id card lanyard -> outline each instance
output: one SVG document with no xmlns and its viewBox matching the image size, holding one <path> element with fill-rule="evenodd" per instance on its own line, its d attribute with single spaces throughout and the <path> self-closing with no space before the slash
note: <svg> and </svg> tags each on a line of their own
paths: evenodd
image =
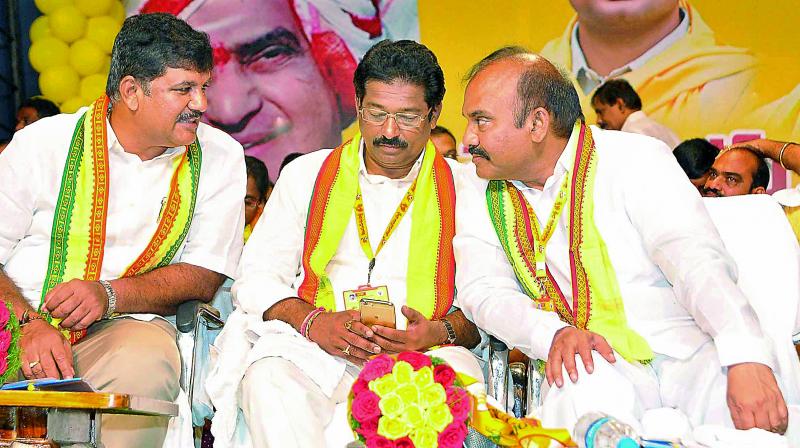
<svg viewBox="0 0 800 448">
<path fill-rule="evenodd" d="M 533 211 L 532 207 L 528 204 L 528 211 L 531 216 L 532 238 L 534 246 L 535 274 L 538 281 L 543 281 L 546 277 L 546 256 L 545 252 L 546 246 L 552 236 L 558 220 L 566 202 L 568 194 L 568 177 L 566 174 L 548 220 L 545 225 L 544 229 L 540 230 L 537 217 Z"/>
<path fill-rule="evenodd" d="M 373 254 L 369 238 L 364 209 L 364 205 L 360 185 L 358 185 L 354 208 L 357 230 L 359 238 L 359 242 L 364 253 L 369 260 L 367 281 L 367 285 L 370 285 L 371 275 L 376 263 L 376 258 L 390 237 L 413 202 L 417 179 L 416 178 L 408 189 L 393 215 L 386 228 L 379 244 Z"/>
</svg>

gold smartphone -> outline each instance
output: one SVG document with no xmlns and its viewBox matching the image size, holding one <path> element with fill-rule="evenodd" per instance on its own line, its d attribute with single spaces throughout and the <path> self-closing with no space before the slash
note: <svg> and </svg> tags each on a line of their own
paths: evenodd
<svg viewBox="0 0 800 448">
<path fill-rule="evenodd" d="M 363 324 L 368 326 L 377 325 L 392 328 L 396 328 L 395 311 L 394 305 L 390 302 L 380 300 L 366 299 L 362 299 L 360 303 L 360 319 Z"/>
</svg>

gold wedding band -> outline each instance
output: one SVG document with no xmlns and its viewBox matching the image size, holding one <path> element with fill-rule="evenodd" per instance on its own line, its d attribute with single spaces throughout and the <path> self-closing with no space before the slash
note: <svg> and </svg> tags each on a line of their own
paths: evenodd
<svg viewBox="0 0 800 448">
<path fill-rule="evenodd" d="M 349 332 L 352 328 L 352 326 L 353 320 L 349 320 L 345 322 L 344 326 Z"/>
<path fill-rule="evenodd" d="M 351 346 L 348 344 L 346 348 L 341 351 L 346 355 L 350 355 L 350 350 Z"/>
<path fill-rule="evenodd" d="M 29 363 L 29 368 L 32 369 L 40 363 L 40 361 L 36 360 L 38 361 L 33 361 Z"/>
</svg>

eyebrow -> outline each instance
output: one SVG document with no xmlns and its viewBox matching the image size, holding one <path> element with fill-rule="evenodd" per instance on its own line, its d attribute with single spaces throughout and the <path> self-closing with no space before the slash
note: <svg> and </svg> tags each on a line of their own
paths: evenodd
<svg viewBox="0 0 800 448">
<path fill-rule="evenodd" d="M 283 45 L 290 48 L 293 54 L 303 53 L 303 49 L 296 34 L 281 26 L 273 30 L 250 42 L 239 45 L 234 51 L 242 62 L 245 62 L 265 49 L 273 45 Z"/>
<path fill-rule="evenodd" d="M 473 118 L 479 116 L 488 116 L 489 114 L 482 110 L 475 110 L 466 115 L 471 118 Z"/>
<path fill-rule="evenodd" d="M 422 114 L 428 110 L 429 108 L 424 109 L 420 109 L 416 107 L 405 107 L 407 108 L 402 108 L 397 112 L 404 113 L 413 113 Z M 365 101 L 367 102 L 362 103 L 362 107 L 365 106 L 371 108 L 377 108 L 385 112 L 386 112 L 386 108 L 381 104 L 370 101 Z"/>
<path fill-rule="evenodd" d="M 718 175 L 728 176 L 732 176 L 736 178 L 740 181 L 743 180 L 743 176 L 741 174 L 734 172 L 728 172 L 724 171 L 722 172 L 718 172 Z"/>
</svg>

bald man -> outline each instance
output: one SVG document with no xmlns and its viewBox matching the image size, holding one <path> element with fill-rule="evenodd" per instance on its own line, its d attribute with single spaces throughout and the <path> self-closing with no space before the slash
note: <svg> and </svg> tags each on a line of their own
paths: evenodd
<svg viewBox="0 0 800 448">
<path fill-rule="evenodd" d="M 755 152 L 747 148 L 740 147 L 724 151 L 717 157 L 712 166 L 702 191 L 703 196 L 710 197 L 718 197 L 735 196 L 749 194 L 765 194 L 770 178 L 769 170 L 765 160 Z"/>
<path fill-rule="evenodd" d="M 736 284 L 735 267 L 697 193 L 662 142 L 635 134 L 603 130 L 585 124 L 578 95 L 569 79 L 544 58 L 512 46 L 487 56 L 469 72 L 462 113 L 469 120 L 462 140 L 473 157 L 477 176 L 471 187 L 459 192 L 460 207 L 472 207 L 460 221 L 454 245 L 458 266 L 456 282 L 460 302 L 478 326 L 535 359 L 546 360 L 547 384 L 542 393 L 541 417 L 545 426 L 572 428 L 580 416 L 591 411 L 603 411 L 637 427 L 646 410 L 667 406 L 683 412 L 693 425 L 713 424 L 746 429 L 757 427 L 783 434 L 788 424 L 787 407 L 773 371 L 773 351 L 752 308 Z"/>
</svg>

